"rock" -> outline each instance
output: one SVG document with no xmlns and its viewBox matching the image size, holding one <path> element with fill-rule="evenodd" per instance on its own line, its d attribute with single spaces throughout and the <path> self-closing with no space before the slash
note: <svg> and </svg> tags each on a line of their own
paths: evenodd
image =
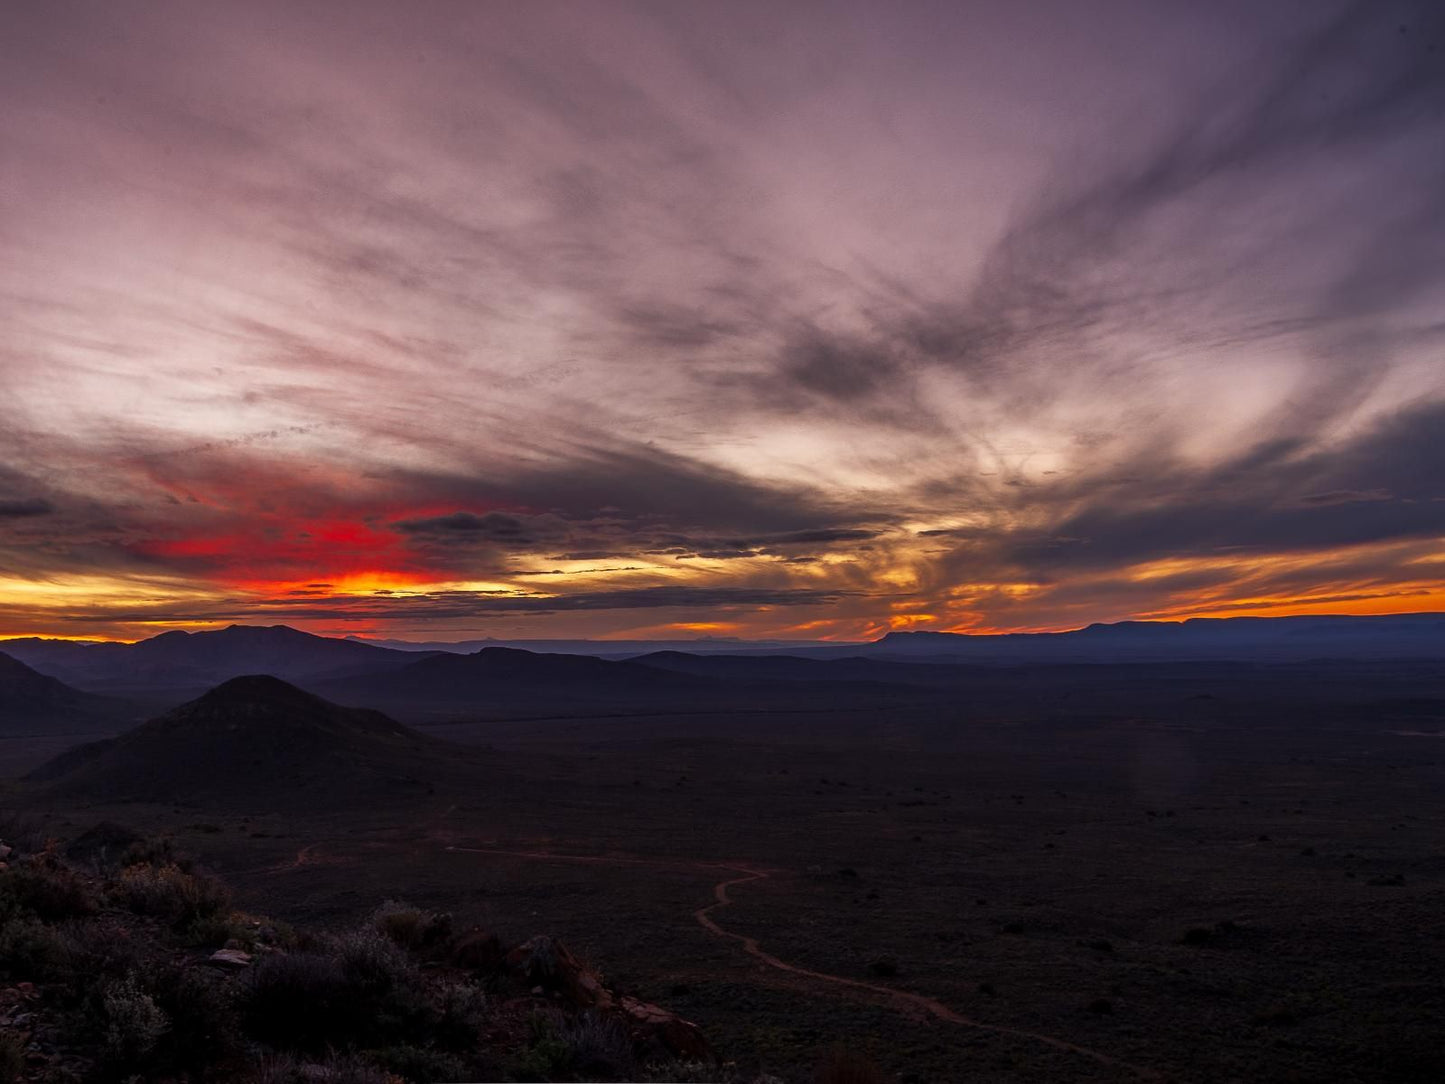
<svg viewBox="0 0 1445 1084">
<path fill-rule="evenodd" d="M 620 998 L 621 1014 L 636 1032 L 641 1032 L 641 1038 L 655 1038 L 674 1056 L 689 1060 L 706 1060 L 712 1057 L 711 1048 L 698 1026 L 661 1007 L 625 995 Z"/>
<path fill-rule="evenodd" d="M 578 986 L 585 995 L 591 999 L 588 1004 L 600 1009 L 606 1009 L 612 1007 L 614 1000 L 612 995 L 601 983 L 597 975 L 590 971 L 585 970 L 578 976 Z"/>
<path fill-rule="evenodd" d="M 544 935 L 539 935 L 511 950 L 506 957 L 506 966 L 516 977 L 529 986 L 541 986 L 577 1008 L 599 1007 L 605 993 L 597 976 L 586 969 L 562 943 Z"/>
<path fill-rule="evenodd" d="M 505 964 L 505 955 L 497 935 L 474 928 L 460 935 L 453 943 L 448 957 L 453 965 L 471 970 L 492 973 L 502 970 Z"/>
<path fill-rule="evenodd" d="M 0 860 L 8 859 L 13 852 L 13 848 L 0 841 Z"/>
<path fill-rule="evenodd" d="M 240 970 L 250 966 L 252 959 L 251 955 L 243 951 L 232 949 L 222 949 L 213 953 L 205 962 L 209 966 L 215 967 L 223 970 Z"/>
</svg>

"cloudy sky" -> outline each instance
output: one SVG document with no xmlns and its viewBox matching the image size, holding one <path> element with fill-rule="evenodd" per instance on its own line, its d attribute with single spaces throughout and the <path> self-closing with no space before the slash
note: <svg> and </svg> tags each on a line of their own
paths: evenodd
<svg viewBox="0 0 1445 1084">
<path fill-rule="evenodd" d="M 1445 6 L 1392 0 L 951 0 L 722 3 L 53 1 L 6 6 L 0 64 L 0 635 L 136 636 L 241 621 L 411 637 L 720 635 L 855 639 L 894 629 L 1056 629 L 1132 617 L 1445 609 Z"/>
</svg>

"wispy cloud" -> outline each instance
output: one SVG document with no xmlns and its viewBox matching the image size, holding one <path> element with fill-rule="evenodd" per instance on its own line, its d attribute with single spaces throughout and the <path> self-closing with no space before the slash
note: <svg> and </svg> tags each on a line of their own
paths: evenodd
<svg viewBox="0 0 1445 1084">
<path fill-rule="evenodd" d="M 1049 627 L 1149 613 L 1433 603 L 1441 570 L 1425 558 L 1445 535 L 1441 453 L 1445 214 L 1445 11 L 1416 0 L 1290 8 L 1112 0 L 1098 5 L 816 6 L 348 5 L 347 13 L 267 3 L 55 3 L 16 10 L 0 43 L 0 137 L 7 149 L 0 213 L 0 605 L 13 631 L 261 618 L 483 633 L 513 619 L 560 633 L 621 631 L 644 609 L 666 622 L 722 610 L 744 630 L 854 636 L 907 627 Z"/>
</svg>

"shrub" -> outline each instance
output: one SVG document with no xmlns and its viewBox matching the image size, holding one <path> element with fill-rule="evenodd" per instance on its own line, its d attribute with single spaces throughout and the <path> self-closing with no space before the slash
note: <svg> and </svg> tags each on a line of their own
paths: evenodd
<svg viewBox="0 0 1445 1084">
<path fill-rule="evenodd" d="M 573 1070 L 585 1078 L 613 1078 L 630 1076 L 635 1065 L 631 1040 L 623 1027 L 614 1019 L 590 1011 L 572 1020 L 563 1022 L 559 1028 L 559 1037 L 569 1049 L 569 1061 Z"/>
<path fill-rule="evenodd" d="M 328 939 L 319 951 L 303 951 L 267 956 L 251 969 L 245 981 L 243 1008 L 247 1029 L 256 1037 L 290 1049 L 319 1051 L 330 1045 L 343 1046 L 358 1041 L 381 1043 L 399 1039 L 419 1028 L 432 1026 L 445 1013 L 429 1003 L 416 966 L 403 951 L 369 927 Z"/>
<path fill-rule="evenodd" d="M 754 1076 L 744 1075 L 736 1066 L 692 1060 L 679 1060 L 651 1065 L 637 1078 L 645 1084 L 784 1084 L 780 1079 L 765 1073 Z"/>
<path fill-rule="evenodd" d="M 168 838 L 150 837 L 131 842 L 122 852 L 119 861 L 121 867 L 130 867 L 140 865 L 147 865 L 159 867 L 173 866 L 188 874 L 192 869 L 191 860 L 178 854 Z"/>
<path fill-rule="evenodd" d="M 72 960 L 72 945 L 57 929 L 29 918 L 12 918 L 0 927 L 0 965 L 13 979 L 33 981 L 62 981 L 69 973 Z"/>
<path fill-rule="evenodd" d="M 234 921 L 230 915 L 214 914 L 207 917 L 196 918 L 182 931 L 185 942 L 192 947 L 213 949 L 222 947 L 229 941 L 235 940 L 242 942 L 248 951 L 254 947 L 255 934 L 253 930 Z"/>
<path fill-rule="evenodd" d="M 131 1065 L 150 1054 L 170 1027 L 167 1017 L 150 996 L 138 987 L 133 978 L 108 982 L 101 990 L 100 1001 L 104 1056 L 117 1065 Z"/>
<path fill-rule="evenodd" d="M 96 901 L 87 883 L 73 871 L 60 864 L 51 852 L 45 852 L 29 860 L 0 871 L 0 912 L 28 911 L 45 920 L 54 921 L 92 914 L 96 908 Z"/>
<path fill-rule="evenodd" d="M 165 1040 L 162 1052 L 167 1063 L 181 1070 L 195 1073 L 236 1053 L 241 1045 L 236 1010 L 236 985 L 212 969 L 171 965 L 151 973 L 145 984 L 153 999 L 171 1023 L 171 1030 Z"/>
<path fill-rule="evenodd" d="M 247 1030 L 257 1038 L 288 1048 L 322 1048 L 335 1039 L 345 1023 L 344 1004 L 347 981 L 338 960 L 312 951 L 267 956 L 252 967 L 246 977 L 243 993 L 243 1014 Z"/>
<path fill-rule="evenodd" d="M 123 869 L 111 890 L 111 899 L 134 912 L 163 918 L 178 928 L 215 916 L 230 908 L 230 892 L 222 883 L 205 875 L 186 872 L 174 865 L 154 866 L 138 864 Z"/>
<path fill-rule="evenodd" d="M 0 1082 L 7 1084 L 19 1081 L 26 1067 L 26 1042 L 17 1031 L 3 1029 L 0 1033 Z"/>
<path fill-rule="evenodd" d="M 572 1048 L 558 1033 L 558 1014 L 545 1012 L 533 1012 L 528 1020 L 529 1040 L 527 1048 L 515 1065 L 513 1075 L 526 1079 L 551 1079 L 568 1073 L 572 1065 Z"/>
<path fill-rule="evenodd" d="M 378 995 L 383 995 L 415 984 L 417 977 L 416 965 L 395 943 L 369 928 L 364 928 L 332 938 L 331 950 L 341 967 L 347 982 L 361 990 Z"/>
<path fill-rule="evenodd" d="M 467 1067 L 461 1059 L 453 1055 L 410 1044 L 401 1044 L 369 1052 L 369 1056 L 382 1068 L 407 1081 L 419 1084 L 464 1080 L 469 1078 Z"/>
<path fill-rule="evenodd" d="M 450 983 L 443 985 L 438 999 L 437 1016 L 432 1030 L 438 1045 L 451 1050 L 469 1050 L 477 1046 L 480 1031 L 486 1020 L 488 1004 L 486 995 L 479 987 L 465 983 Z"/>
<path fill-rule="evenodd" d="M 248 1074 L 240 1078 L 241 1084 L 314 1084 L 318 1081 L 324 1081 L 328 1084 L 395 1084 L 395 1078 L 384 1070 L 352 1056 L 333 1056 L 318 1062 L 298 1059 L 289 1055 L 272 1055 L 262 1059 L 253 1066 Z"/>
<path fill-rule="evenodd" d="M 402 948 L 414 951 L 421 948 L 429 916 L 426 912 L 399 901 L 387 900 L 372 913 L 370 923 L 377 932 Z"/>
<path fill-rule="evenodd" d="M 68 980 L 75 984 L 92 984 L 105 978 L 122 979 L 136 971 L 141 962 L 141 951 L 123 929 L 116 929 L 99 921 L 77 921 L 55 928 L 65 947 L 69 971 Z"/>
</svg>

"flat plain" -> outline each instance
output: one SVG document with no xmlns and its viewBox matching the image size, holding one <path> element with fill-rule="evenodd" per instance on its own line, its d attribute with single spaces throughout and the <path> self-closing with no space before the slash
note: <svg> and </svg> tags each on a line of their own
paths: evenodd
<svg viewBox="0 0 1445 1084">
<path fill-rule="evenodd" d="M 766 709 L 518 720 L 416 719 L 430 735 L 469 747 L 453 769 L 356 803 L 258 779 L 245 800 L 189 798 L 178 804 L 33 803 L 53 834 L 71 836 L 104 818 L 171 835 L 233 885 L 243 906 L 291 920 L 342 925 L 390 898 L 443 910 L 514 940 L 547 931 L 571 945 L 616 985 L 697 1021 L 726 1058 L 806 1081 L 821 1051 L 840 1043 L 863 1051 L 900 1081 L 1427 1081 L 1445 1077 L 1445 674 L 1433 663 L 1346 666 L 1117 666 L 998 670 L 930 705 L 850 708 L 844 689 L 811 711 Z M 11 744 L 16 771 L 54 751 L 50 742 Z"/>
</svg>

